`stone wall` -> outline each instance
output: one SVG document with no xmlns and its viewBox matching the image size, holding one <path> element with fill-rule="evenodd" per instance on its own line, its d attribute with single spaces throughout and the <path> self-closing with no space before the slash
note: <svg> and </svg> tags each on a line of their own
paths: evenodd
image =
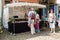
<svg viewBox="0 0 60 40">
<path fill-rule="evenodd" d="M 20 0 L 18 1 L 26 2 L 37 3 L 38 3 L 38 0 Z"/>
<path fill-rule="evenodd" d="M 34 3 L 38 3 L 40 1 L 38 0 L 10 0 L 13 2 L 27 2 Z"/>
<path fill-rule="evenodd" d="M 11 18 L 13 16 L 18 16 L 20 20 L 21 19 L 24 19 L 25 17 L 25 13 L 29 12 L 28 11 L 26 8 L 16 7 L 13 9 L 14 8 L 9 8 L 9 17 Z"/>
</svg>

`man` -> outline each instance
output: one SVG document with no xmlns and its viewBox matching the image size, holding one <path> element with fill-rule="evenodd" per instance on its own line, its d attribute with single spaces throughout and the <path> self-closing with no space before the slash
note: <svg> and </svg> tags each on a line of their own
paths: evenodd
<svg viewBox="0 0 60 40">
<path fill-rule="evenodd" d="M 28 25 L 31 29 L 31 34 L 34 34 L 35 33 L 34 22 L 34 18 L 32 19 L 31 20 L 32 16 L 32 15 L 36 15 L 36 13 L 32 7 L 28 14 Z"/>
</svg>

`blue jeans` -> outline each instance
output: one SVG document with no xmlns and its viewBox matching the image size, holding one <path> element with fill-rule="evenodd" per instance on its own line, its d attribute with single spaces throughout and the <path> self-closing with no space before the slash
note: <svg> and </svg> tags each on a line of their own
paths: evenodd
<svg viewBox="0 0 60 40">
<path fill-rule="evenodd" d="M 35 29 L 35 32 L 40 32 L 40 30 L 39 29 Z"/>
</svg>

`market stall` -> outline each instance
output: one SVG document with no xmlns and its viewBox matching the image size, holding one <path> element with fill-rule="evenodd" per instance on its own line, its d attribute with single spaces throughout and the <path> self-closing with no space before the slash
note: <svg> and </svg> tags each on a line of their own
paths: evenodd
<svg viewBox="0 0 60 40">
<path fill-rule="evenodd" d="M 27 25 L 27 20 L 25 18 L 25 13 L 28 13 L 29 9 L 30 8 L 34 8 L 35 10 L 39 8 L 46 8 L 46 6 L 41 4 L 35 3 L 31 3 L 21 2 L 19 3 L 11 3 L 4 6 L 4 8 L 3 21 L 4 27 L 9 29 L 10 32 L 15 33 L 25 32 L 30 30 L 28 26 Z M 5 15 L 5 16 L 4 17 L 4 15 Z"/>
</svg>

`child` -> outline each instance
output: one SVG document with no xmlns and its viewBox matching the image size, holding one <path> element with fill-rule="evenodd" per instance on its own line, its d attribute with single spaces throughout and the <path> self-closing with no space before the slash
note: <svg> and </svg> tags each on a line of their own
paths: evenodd
<svg viewBox="0 0 60 40">
<path fill-rule="evenodd" d="M 36 21 L 35 28 L 35 32 L 40 32 L 39 27 L 39 23 L 40 19 L 38 14 L 36 14 Z"/>
</svg>

